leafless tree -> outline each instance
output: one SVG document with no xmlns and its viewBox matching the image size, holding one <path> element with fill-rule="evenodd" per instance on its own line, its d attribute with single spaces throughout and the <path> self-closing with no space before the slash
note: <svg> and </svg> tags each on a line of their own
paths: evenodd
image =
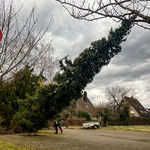
<svg viewBox="0 0 150 150">
<path fill-rule="evenodd" d="M 78 19 L 91 21 L 106 18 L 111 18 L 117 21 L 120 20 L 128 19 L 131 15 L 136 15 L 137 17 L 135 20 L 135 24 L 137 24 L 137 25 L 147 29 L 150 29 L 150 1 L 148 0 L 88 0 L 76 1 L 76 2 L 73 0 L 55 0 L 58 2 L 68 11 L 70 15 Z"/>
<path fill-rule="evenodd" d="M 107 108 L 107 102 L 103 101 L 100 101 L 98 105 L 95 106 L 96 111 L 95 112 L 95 116 L 97 116 L 97 117 L 101 116 L 101 113 L 105 110 L 103 109 Z"/>
<path fill-rule="evenodd" d="M 15 8 L 13 1 L 10 1 L 10 3 L 5 4 L 5 1 L 0 0 L 0 27 L 3 33 L 3 38 L 1 43 L 0 44 L 0 80 L 8 80 L 12 79 L 15 75 L 17 71 L 24 68 L 24 66 L 28 65 L 35 68 L 35 72 L 38 73 L 45 73 L 45 75 L 48 70 L 51 73 L 53 66 L 54 62 L 52 58 L 52 54 L 53 50 L 51 43 L 52 42 L 45 42 L 44 39 L 45 34 L 49 29 L 51 26 L 53 21 L 52 16 L 49 20 L 49 23 L 41 29 L 38 25 L 38 20 L 36 16 L 36 7 L 33 7 L 30 13 L 26 19 L 21 19 L 20 15 L 22 8 L 16 9 Z"/>
<path fill-rule="evenodd" d="M 130 88 L 128 88 L 117 86 L 113 86 L 115 87 L 107 88 L 106 89 L 106 99 L 107 97 L 109 107 L 111 108 L 113 112 L 115 112 L 118 117 L 120 116 L 120 111 L 121 113 L 120 106 L 121 102 L 124 98 L 126 96 L 133 96 L 134 92 L 134 90 Z"/>
</svg>

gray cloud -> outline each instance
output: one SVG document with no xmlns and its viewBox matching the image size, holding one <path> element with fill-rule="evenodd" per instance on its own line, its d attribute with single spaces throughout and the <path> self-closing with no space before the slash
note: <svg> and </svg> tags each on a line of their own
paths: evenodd
<svg viewBox="0 0 150 150">
<path fill-rule="evenodd" d="M 121 57 L 119 58 L 118 59 L 120 63 L 120 64 L 135 65 L 142 63 L 145 63 L 150 57 L 150 31 L 141 29 L 136 27 L 135 29 L 134 27 L 130 34 L 126 43 L 124 43 L 123 48 L 123 50 L 121 54 Z"/>
<path fill-rule="evenodd" d="M 136 27 L 134 27 L 131 32 L 126 42 L 122 44 L 122 52 L 111 60 L 110 64 L 102 69 L 102 71 L 95 77 L 93 82 L 88 85 L 86 89 L 88 92 L 89 97 L 93 103 L 98 103 L 102 100 L 105 100 L 105 88 L 110 86 L 117 85 L 129 87 L 134 88 L 136 92 L 136 95 L 145 107 L 150 107 L 150 100 L 149 102 L 150 94 L 149 88 L 150 86 L 150 68 L 149 70 L 150 62 L 150 31 L 146 30 Z M 47 23 L 49 18 L 52 15 L 54 19 L 54 23 L 51 30 L 47 33 L 47 38 L 53 39 L 51 40 L 55 49 L 55 54 L 59 59 L 69 54 L 69 57 L 73 59 L 79 55 L 85 48 L 89 47 L 90 43 L 102 37 L 107 35 L 111 27 L 111 26 L 115 27 L 119 25 L 110 20 L 106 19 L 98 21 L 92 22 L 81 21 L 74 19 L 67 13 L 65 9 L 61 7 L 59 3 L 54 0 L 45 0 L 44 2 L 41 0 L 36 0 L 38 9 L 40 16 L 40 22 L 42 26 Z M 28 11 L 29 5 L 35 1 L 27 1 L 25 6 Z"/>
</svg>

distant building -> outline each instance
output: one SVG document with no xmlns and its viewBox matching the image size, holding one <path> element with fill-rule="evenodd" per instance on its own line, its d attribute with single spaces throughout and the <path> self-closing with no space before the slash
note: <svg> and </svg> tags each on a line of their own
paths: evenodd
<svg viewBox="0 0 150 150">
<path fill-rule="evenodd" d="M 83 111 L 87 112 L 91 115 L 94 115 L 95 111 L 95 108 L 87 96 L 87 92 L 84 92 L 84 95 L 80 98 L 78 99 L 76 105 L 76 109 L 79 111 Z"/>
<path fill-rule="evenodd" d="M 149 112 L 150 112 L 150 108 L 145 109 Z"/>
<path fill-rule="evenodd" d="M 146 110 L 140 102 L 136 99 L 132 97 L 125 97 L 121 103 L 121 107 L 125 106 L 129 106 L 129 112 L 131 117 L 150 117 L 150 112 Z"/>
</svg>

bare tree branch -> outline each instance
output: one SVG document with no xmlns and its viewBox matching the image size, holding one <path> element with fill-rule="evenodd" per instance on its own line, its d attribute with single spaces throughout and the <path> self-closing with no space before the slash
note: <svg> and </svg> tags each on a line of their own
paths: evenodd
<svg viewBox="0 0 150 150">
<path fill-rule="evenodd" d="M 13 78 L 16 72 L 28 65 L 31 67 L 35 67 L 36 73 L 43 73 L 51 67 L 51 72 L 54 65 L 54 61 L 52 58 L 52 54 L 54 50 L 52 47 L 51 42 L 47 43 L 43 41 L 45 34 L 49 29 L 51 26 L 53 22 L 53 18 L 51 16 L 49 23 L 44 27 L 46 28 L 38 28 L 38 20 L 35 16 L 36 7 L 33 7 L 30 13 L 27 18 L 23 21 L 20 21 L 18 18 L 19 13 L 21 12 L 22 6 L 17 10 L 15 9 L 13 5 L 13 1 L 7 6 L 6 7 L 5 1 L 0 1 L 0 28 L 2 29 L 3 35 L 3 39 L 1 43 L 0 44 L 0 79 L 3 80 L 9 80 Z M 49 60 L 47 59 L 45 58 L 49 58 Z"/>
<path fill-rule="evenodd" d="M 121 111 L 120 110 L 120 106 L 121 102 L 124 98 L 126 96 L 133 96 L 134 92 L 134 90 L 129 88 L 126 88 L 118 86 L 113 86 L 115 87 L 107 88 L 106 91 L 106 97 L 108 101 L 108 105 L 112 108 L 115 113 L 116 111 L 116 115 L 119 117 Z"/>
<path fill-rule="evenodd" d="M 117 20 L 115 21 L 129 19 L 131 15 L 136 15 L 137 17 L 135 20 L 136 25 L 146 29 L 150 29 L 150 1 L 148 0 L 93 0 L 92 3 L 87 0 L 84 0 L 78 3 L 72 0 L 55 0 L 58 2 L 68 11 L 70 15 L 77 19 L 86 20 L 91 21 L 106 18 L 111 18 Z"/>
</svg>

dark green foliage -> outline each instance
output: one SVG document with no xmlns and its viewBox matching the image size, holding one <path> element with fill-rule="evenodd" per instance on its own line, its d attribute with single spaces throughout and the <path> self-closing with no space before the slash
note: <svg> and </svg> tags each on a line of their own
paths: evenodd
<svg viewBox="0 0 150 150">
<path fill-rule="evenodd" d="M 112 114 L 112 110 L 108 107 L 106 106 L 108 105 L 100 107 L 97 109 L 96 116 L 98 120 L 100 116 L 101 120 L 100 118 L 101 125 L 106 126 L 108 125 L 108 120 L 109 122 Z"/>
<path fill-rule="evenodd" d="M 109 109 L 105 108 L 104 113 L 103 111 L 101 115 L 103 118 L 103 126 L 105 126 L 106 127 L 108 123 L 108 121 L 110 117 L 111 113 L 110 113 Z"/>
<path fill-rule="evenodd" d="M 16 73 L 14 79 L 9 82 L 5 82 L 1 81 L 0 86 L 0 115 L 3 119 L 3 120 L 0 124 L 4 127 L 5 127 L 9 128 L 13 116 L 20 108 L 20 101 L 23 101 L 27 96 L 28 95 L 34 95 L 35 90 L 39 87 L 41 77 L 33 74 L 33 69 L 30 69 L 27 65 L 24 69 Z"/>
<path fill-rule="evenodd" d="M 41 88 L 36 91 L 35 95 L 31 96 L 27 96 L 25 100 L 20 102 L 19 112 L 16 113 L 13 118 L 13 122 L 18 126 L 20 126 L 22 131 L 31 132 L 37 132 L 39 128 L 40 129 L 48 123 L 46 122 L 50 119 L 53 119 L 60 111 L 59 112 L 60 108 L 58 103 L 59 102 L 53 99 L 56 95 L 57 97 L 56 92 L 57 88 L 56 84 L 49 84 L 51 85 L 41 87 Z"/>
<path fill-rule="evenodd" d="M 64 72 L 61 74 L 57 74 L 57 78 L 54 78 L 56 82 L 60 83 L 60 79 L 65 85 L 66 83 L 67 88 L 70 92 L 71 97 L 76 99 L 80 97 L 80 92 L 85 88 L 88 83 L 92 82 L 93 78 L 102 68 L 104 66 L 108 65 L 112 57 L 119 53 L 121 51 L 121 47 L 120 45 L 124 40 L 125 42 L 125 37 L 130 31 L 131 26 L 132 28 L 132 22 L 134 18 L 130 19 L 132 20 L 124 21 L 122 22 L 122 26 L 114 31 L 111 28 L 111 32 L 110 30 L 107 40 L 106 38 L 102 38 L 102 39 L 91 43 L 91 44 L 90 48 L 86 49 L 72 62 L 66 57 L 62 60 L 61 59 L 60 64 L 61 70 Z"/>
<path fill-rule="evenodd" d="M 30 69 L 29 66 L 26 66 L 25 69 L 21 70 L 22 71 L 17 72 L 13 80 L 14 81 L 11 81 L 14 86 L 13 88 L 15 88 L 15 95 L 16 95 L 18 99 L 25 99 L 27 94 L 29 95 L 33 95 L 37 87 L 38 88 L 40 85 L 39 80 L 40 82 L 41 77 L 34 74 L 33 73 L 33 69 Z"/>
<path fill-rule="evenodd" d="M 13 85 L 11 83 L 7 83 L 1 82 L 0 91 L 0 116 L 3 118 L 3 122 L 2 120 L 1 124 L 3 127 L 7 127 L 8 128 L 10 124 L 10 119 L 11 121 L 12 115 L 16 112 L 14 111 L 18 108 L 17 99 L 17 98 L 14 91 Z"/>
<path fill-rule="evenodd" d="M 130 125 L 130 122 L 131 118 L 130 117 L 129 106 L 124 106 L 124 107 L 120 115 L 119 121 L 120 125 Z"/>
<path fill-rule="evenodd" d="M 91 121 L 91 117 L 89 113 L 84 111 L 79 111 L 78 114 L 79 119 L 80 118 L 84 118 L 88 121 Z"/>
</svg>

